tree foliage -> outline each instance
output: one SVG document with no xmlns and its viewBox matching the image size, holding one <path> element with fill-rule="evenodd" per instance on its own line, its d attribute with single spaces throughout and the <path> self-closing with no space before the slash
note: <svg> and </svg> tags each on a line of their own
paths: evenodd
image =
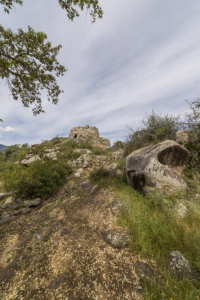
<svg viewBox="0 0 200 300">
<path fill-rule="evenodd" d="M 7 80 L 8 85 L 14 100 L 16 100 L 20 97 L 24 107 L 29 107 L 30 104 L 35 104 L 35 108 L 33 108 L 33 114 L 36 115 L 45 112 L 42 107 L 42 103 L 40 90 L 46 89 L 48 93 L 47 96 L 48 101 L 52 100 L 53 105 L 58 103 L 58 97 L 62 91 L 57 84 L 55 76 L 63 76 L 67 70 L 64 66 L 60 65 L 56 58 L 62 45 L 54 47 L 51 46 L 51 42 L 45 42 L 47 35 L 43 32 L 35 32 L 29 25 L 26 33 L 22 29 L 18 29 L 18 33 L 13 33 L 10 29 L 6 29 L 0 24 L 0 77 Z M 72 22 L 75 17 L 79 16 L 78 12 L 74 7 L 79 7 L 82 11 L 85 7 L 87 11 L 91 9 L 90 14 L 95 22 L 97 16 L 102 19 L 103 12 L 98 4 L 98 0 L 57 0 L 62 9 L 66 10 L 68 19 L 69 18 Z M 5 12 L 9 14 L 10 11 L 13 7 L 14 3 L 22 5 L 24 1 L 18 0 L 0 0 L 0 4 L 2 4 Z"/>
</svg>

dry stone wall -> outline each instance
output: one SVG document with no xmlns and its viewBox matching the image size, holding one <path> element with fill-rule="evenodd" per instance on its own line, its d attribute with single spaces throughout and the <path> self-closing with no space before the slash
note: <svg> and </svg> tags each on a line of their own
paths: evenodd
<svg viewBox="0 0 200 300">
<path fill-rule="evenodd" d="M 81 155 L 78 159 L 74 160 L 71 163 L 70 161 L 68 162 L 71 166 L 71 167 L 75 168 L 80 167 L 86 167 L 99 168 L 104 165 L 110 163 L 110 157 L 106 156 L 98 156 L 94 155 L 84 154 L 85 155 Z"/>
<path fill-rule="evenodd" d="M 89 140 L 93 146 L 97 146 L 105 149 L 110 147 L 110 141 L 111 140 L 100 137 L 99 136 L 99 132 L 97 127 L 93 126 L 86 125 L 85 127 L 73 127 L 70 132 L 68 139 L 77 141 L 78 142 L 83 142 L 87 140 Z"/>
</svg>

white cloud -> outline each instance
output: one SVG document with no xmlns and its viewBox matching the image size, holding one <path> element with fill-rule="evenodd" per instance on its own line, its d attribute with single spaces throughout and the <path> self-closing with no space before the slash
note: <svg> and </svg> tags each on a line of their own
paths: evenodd
<svg viewBox="0 0 200 300">
<path fill-rule="evenodd" d="M 19 130 L 11 127 L 9 126 L 5 127 L 7 128 L 0 127 L 0 130 L 6 132 L 18 132 Z"/>
<path fill-rule="evenodd" d="M 0 138 L 4 138 L 1 136 L 0 134 Z"/>
<path fill-rule="evenodd" d="M 16 10 L 12 10 L 9 15 L 2 13 L 1 22 L 5 28 L 11 28 L 15 33 L 19 27 L 26 31 L 29 24 L 36 31 L 42 31 L 46 33 L 53 47 L 63 44 L 58 56 L 58 61 L 68 69 L 64 76 L 57 79 L 58 84 L 64 92 L 60 95 L 58 105 L 53 105 L 47 101 L 46 93 L 42 93 L 42 103 L 45 113 L 35 117 L 32 112 L 33 105 L 28 108 L 23 107 L 20 99 L 14 102 L 5 80 L 0 81 L 0 91 L 1 109 L 0 116 L 3 120 L 5 128 L 1 127 L 1 131 L 10 132 L 4 139 L 6 145 L 27 143 L 31 144 L 40 143 L 42 139 L 50 139 L 56 136 L 68 136 L 72 127 L 89 125 L 98 127 L 100 136 L 109 138 L 112 142 L 125 139 L 128 126 L 132 127 L 145 117 L 145 112 L 150 113 L 154 109 L 155 113 L 170 114 L 176 116 L 189 110 L 189 106 L 184 99 L 191 101 L 200 97 L 200 76 L 197 62 L 200 60 L 199 48 L 200 44 L 199 36 L 200 26 L 199 12 L 200 6 L 200 0 L 193 0 L 193 5 L 188 6 L 188 0 L 175 0 L 172 5 L 169 1 L 151 0 L 136 1 L 128 0 L 121 1 L 111 0 L 100 0 L 99 3 L 104 12 L 103 19 L 99 19 L 91 26 L 91 19 L 84 11 L 80 13 L 80 17 L 71 22 L 67 19 L 66 14 L 54 0 L 48 0 L 49 9 L 47 13 L 45 3 L 39 0 L 27 0 L 22 7 L 16 5 Z M 15 128 L 19 128 L 19 134 L 15 133 Z"/>
</svg>

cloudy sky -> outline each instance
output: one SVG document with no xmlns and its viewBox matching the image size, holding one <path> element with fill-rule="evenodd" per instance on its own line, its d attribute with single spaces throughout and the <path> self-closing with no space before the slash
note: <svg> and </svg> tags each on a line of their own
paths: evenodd
<svg viewBox="0 0 200 300">
<path fill-rule="evenodd" d="M 127 126 L 134 128 L 143 117 L 154 109 L 155 113 L 169 114 L 175 116 L 190 110 L 185 98 L 191 101 L 200 97 L 200 0 L 176 0 L 171 1 L 149 0 L 98 0 L 104 12 L 103 19 L 97 19 L 96 23 L 92 24 L 90 15 L 84 11 L 72 22 L 67 18 L 66 13 L 58 4 L 58 0 L 24 0 L 23 6 L 15 5 L 15 9 L 8 14 L 4 13 L 2 5 L 0 9 L 0 24 L 17 32 L 17 27 L 27 31 L 29 25 L 36 31 L 44 31 L 47 35 L 47 41 L 51 41 L 53 48 L 61 43 L 62 47 L 57 58 L 60 64 L 64 65 L 68 70 L 63 77 L 57 79 L 58 84 L 64 93 L 60 94 L 58 104 L 54 105 L 47 101 L 46 93 L 42 94 L 43 107 L 46 112 L 37 116 L 33 115 L 31 106 L 27 108 L 23 107 L 20 99 L 17 101 L 13 100 L 5 80 L 0 79 L 0 117 L 4 122 L 0 124 L 0 144 L 8 145 L 28 143 L 32 144 L 51 139 L 57 135 L 67 137 L 72 127 L 89 125 L 98 127 L 101 137 L 109 138 L 112 144 L 118 140 L 124 141 L 129 131 Z"/>
</svg>

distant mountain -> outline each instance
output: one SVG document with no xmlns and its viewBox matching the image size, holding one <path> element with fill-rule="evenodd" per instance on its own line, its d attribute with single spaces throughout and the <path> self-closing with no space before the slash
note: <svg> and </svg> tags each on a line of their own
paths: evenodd
<svg viewBox="0 0 200 300">
<path fill-rule="evenodd" d="M 6 149 L 8 147 L 2 144 L 0 144 L 0 152 L 4 152 Z"/>
</svg>

